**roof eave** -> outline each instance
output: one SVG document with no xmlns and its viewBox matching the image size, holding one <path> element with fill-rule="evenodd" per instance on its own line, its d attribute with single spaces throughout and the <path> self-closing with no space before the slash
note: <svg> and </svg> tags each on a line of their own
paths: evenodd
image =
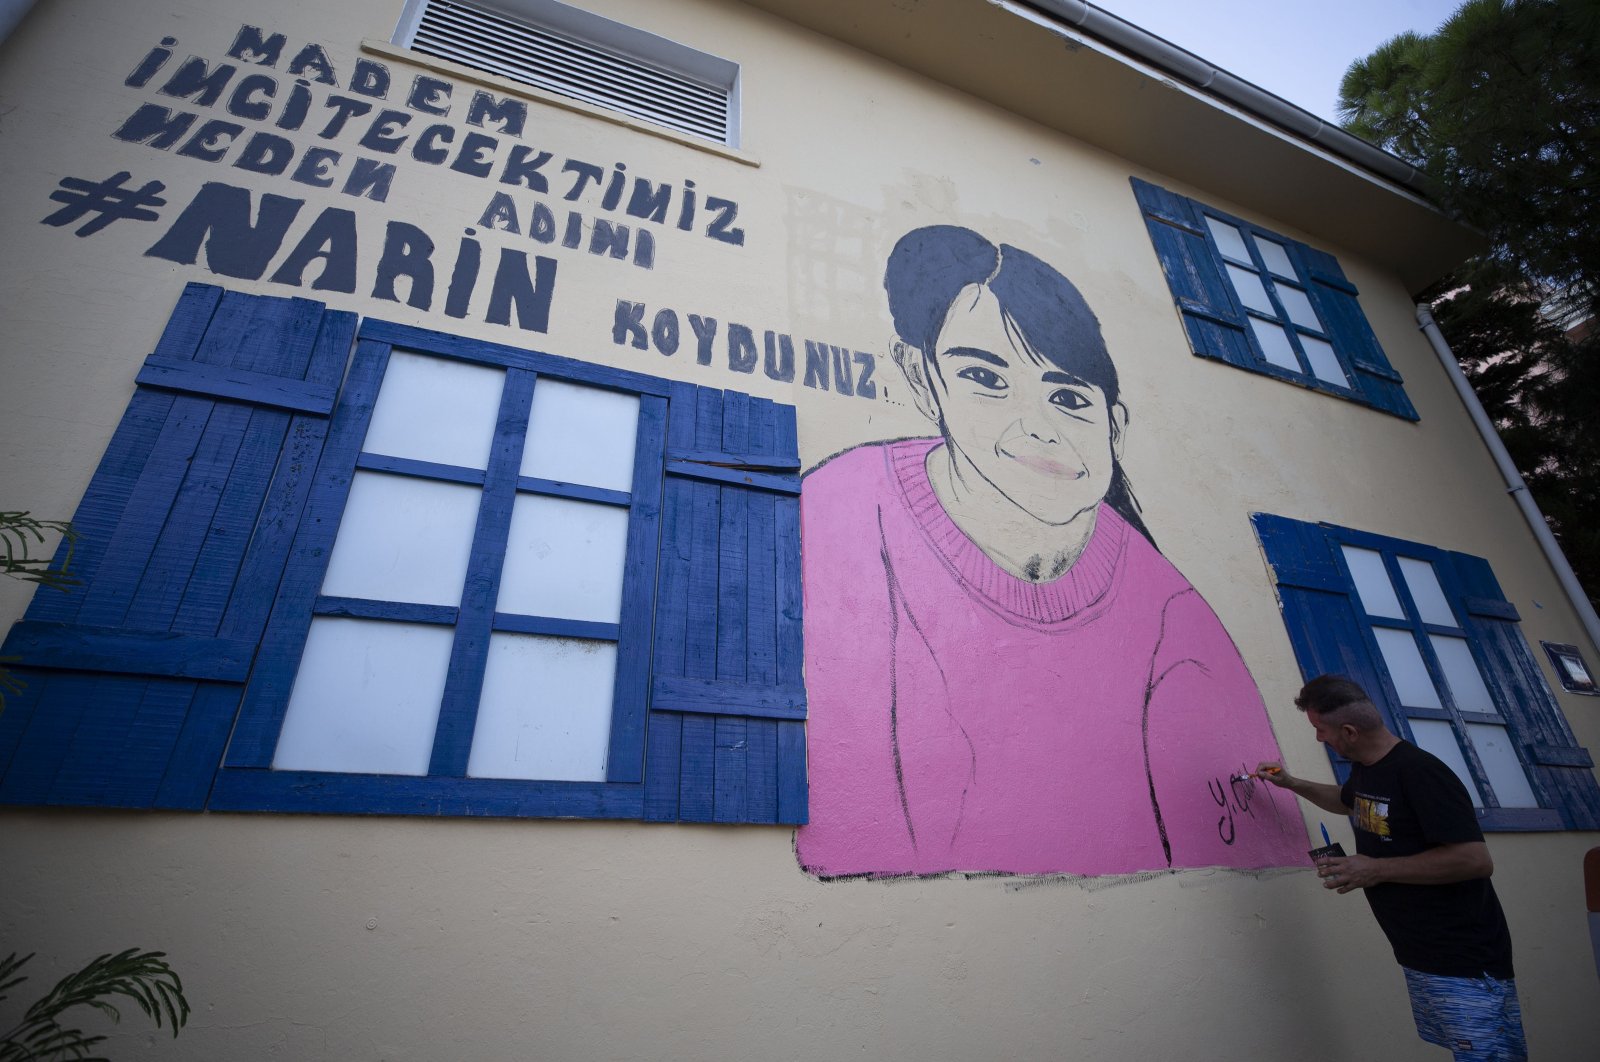
<svg viewBox="0 0 1600 1062">
<path fill-rule="evenodd" d="M 1414 167 L 1235 76 L 1081 0 L 922 0 L 915 4 L 845 0 L 747 0 L 756 6 L 1095 146 L 1200 192 L 1289 224 L 1321 242 L 1356 253 L 1394 272 L 1411 292 L 1420 291 L 1487 245 L 1481 234 L 1447 217 L 1428 197 L 1428 180 Z"/>
</svg>

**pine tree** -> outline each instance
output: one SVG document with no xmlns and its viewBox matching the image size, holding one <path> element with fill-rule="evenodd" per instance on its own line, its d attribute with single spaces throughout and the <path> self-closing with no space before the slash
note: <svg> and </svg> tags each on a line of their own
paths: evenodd
<svg viewBox="0 0 1600 1062">
<path fill-rule="evenodd" d="M 1440 325 L 1592 600 L 1600 601 L 1600 372 L 1600 0 L 1468 0 L 1433 35 L 1402 34 L 1351 65 L 1342 82 L 1339 109 L 1345 128 L 1414 164 L 1433 180 L 1442 208 L 1486 233 L 1491 248 L 1426 293 Z"/>
</svg>

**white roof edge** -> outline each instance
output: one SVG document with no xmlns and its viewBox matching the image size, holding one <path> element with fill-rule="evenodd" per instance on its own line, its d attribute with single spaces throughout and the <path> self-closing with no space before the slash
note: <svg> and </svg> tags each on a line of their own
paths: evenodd
<svg viewBox="0 0 1600 1062">
<path fill-rule="evenodd" d="M 1003 9 L 1026 9 L 1046 19 L 1057 19 L 1079 32 L 1246 112 L 1294 138 L 1305 141 L 1434 202 L 1437 198 L 1437 187 L 1421 170 L 1392 154 L 1138 26 L 1082 0 L 988 0 Z"/>
</svg>

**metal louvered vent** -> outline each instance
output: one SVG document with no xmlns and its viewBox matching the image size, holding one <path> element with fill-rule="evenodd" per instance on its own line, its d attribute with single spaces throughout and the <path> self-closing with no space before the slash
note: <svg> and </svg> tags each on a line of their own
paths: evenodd
<svg viewBox="0 0 1600 1062">
<path fill-rule="evenodd" d="M 585 40 L 561 29 L 541 27 L 485 8 L 449 0 L 426 0 L 409 46 L 416 51 L 501 76 L 583 102 L 615 110 L 652 123 L 724 144 L 734 144 L 733 91 L 737 68 L 734 64 L 698 53 L 690 53 L 705 66 L 723 66 L 728 72 L 724 83 L 684 73 L 592 40 Z M 659 44 L 657 51 L 690 51 L 641 31 L 619 28 L 642 41 Z"/>
</svg>

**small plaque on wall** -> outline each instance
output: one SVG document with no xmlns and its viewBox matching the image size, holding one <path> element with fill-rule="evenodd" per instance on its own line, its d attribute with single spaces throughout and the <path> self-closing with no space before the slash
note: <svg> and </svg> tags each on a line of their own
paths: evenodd
<svg viewBox="0 0 1600 1062">
<path fill-rule="evenodd" d="M 1572 645 L 1541 641 L 1566 691 L 1600 697 L 1600 686 L 1593 671 L 1588 667 L 1576 646 Z"/>
</svg>

